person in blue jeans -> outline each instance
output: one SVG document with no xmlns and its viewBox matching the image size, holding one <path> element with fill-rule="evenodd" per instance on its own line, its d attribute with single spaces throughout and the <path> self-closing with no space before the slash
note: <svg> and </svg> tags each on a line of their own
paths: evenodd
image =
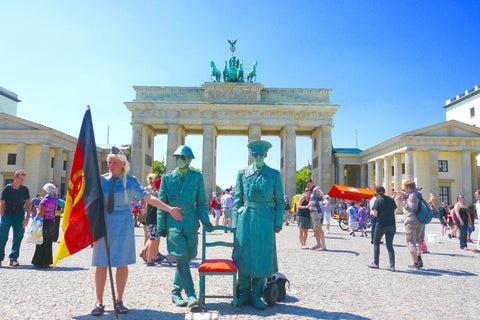
<svg viewBox="0 0 480 320">
<path fill-rule="evenodd" d="M 10 266 L 15 267 L 19 267 L 18 259 L 19 255 L 21 242 L 31 214 L 31 207 L 29 191 L 27 187 L 23 185 L 26 177 L 26 172 L 22 170 L 16 170 L 14 177 L 14 182 L 5 186 L 1 193 L 0 204 L 0 266 L 5 256 L 5 248 L 8 238 L 10 228 L 13 228 L 13 235 L 12 250 L 9 256 L 10 262 Z M 26 207 L 27 215 L 25 218 L 24 205 Z"/>
</svg>

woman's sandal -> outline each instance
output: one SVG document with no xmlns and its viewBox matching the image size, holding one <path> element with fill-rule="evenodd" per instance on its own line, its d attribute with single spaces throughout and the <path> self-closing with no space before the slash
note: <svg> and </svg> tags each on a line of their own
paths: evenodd
<svg viewBox="0 0 480 320">
<path fill-rule="evenodd" d="M 126 314 L 128 311 L 128 309 L 124 306 L 122 301 L 120 301 L 116 303 L 116 307 L 119 314 Z"/>
<path fill-rule="evenodd" d="M 146 250 L 141 250 L 143 251 L 139 254 L 139 258 L 140 256 L 146 263 L 147 261 Z"/>
<path fill-rule="evenodd" d="M 105 306 L 103 304 L 97 303 L 96 303 L 94 308 L 91 313 L 92 316 L 99 316 L 103 315 L 103 314 L 105 310 Z"/>
</svg>

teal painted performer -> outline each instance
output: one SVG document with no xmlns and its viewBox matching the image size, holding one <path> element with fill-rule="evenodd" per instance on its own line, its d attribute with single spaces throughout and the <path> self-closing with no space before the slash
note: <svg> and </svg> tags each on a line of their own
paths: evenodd
<svg viewBox="0 0 480 320">
<path fill-rule="evenodd" d="M 238 306 L 247 305 L 250 301 L 255 308 L 264 309 L 266 305 L 261 298 L 265 278 L 269 278 L 278 271 L 275 238 L 275 233 L 281 232 L 283 220 L 284 198 L 280 172 L 265 165 L 264 160 L 271 145 L 268 141 L 256 140 L 247 144 L 255 163 L 240 171 L 237 178 L 233 211 L 233 219 L 232 226 L 235 230 L 234 245 L 232 257 L 238 268 L 240 295 L 238 301 Z"/>
<path fill-rule="evenodd" d="M 194 157 L 192 150 L 188 146 L 182 145 L 172 154 L 176 159 L 177 168 L 163 175 L 159 192 L 159 199 L 165 203 L 176 207 L 180 207 L 183 219 L 182 221 L 175 220 L 165 211 L 159 209 L 157 213 L 157 224 L 160 236 L 167 237 L 167 250 L 177 261 L 172 293 L 172 302 L 176 305 L 182 307 L 186 306 L 190 308 L 198 305 L 198 303 L 190 270 L 189 262 L 197 256 L 199 219 L 209 233 L 214 229 L 209 220 L 203 177 L 201 173 L 189 169 L 189 165 Z M 182 290 L 187 294 L 188 302 L 184 300 L 181 294 Z"/>
</svg>

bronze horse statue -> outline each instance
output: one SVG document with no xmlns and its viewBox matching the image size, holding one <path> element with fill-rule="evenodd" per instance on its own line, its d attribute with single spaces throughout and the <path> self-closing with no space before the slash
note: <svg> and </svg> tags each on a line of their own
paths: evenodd
<svg viewBox="0 0 480 320">
<path fill-rule="evenodd" d="M 246 76 L 247 82 L 251 82 L 256 81 L 256 73 L 257 61 L 255 61 L 253 65 L 251 70 L 247 73 L 247 78 Z"/>
<path fill-rule="evenodd" d="M 215 76 L 216 82 L 220 82 L 221 73 L 216 67 L 215 63 L 212 60 L 211 63 L 212 72 L 211 77 L 211 81 Z"/>
</svg>

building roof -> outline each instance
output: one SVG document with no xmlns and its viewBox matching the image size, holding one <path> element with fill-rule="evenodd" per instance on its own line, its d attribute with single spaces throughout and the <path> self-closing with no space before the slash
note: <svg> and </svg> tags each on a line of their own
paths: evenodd
<svg viewBox="0 0 480 320">
<path fill-rule="evenodd" d="M 480 86 L 476 85 L 475 87 L 469 90 L 466 90 L 465 93 L 457 95 L 455 98 L 449 99 L 446 101 L 446 105 L 442 108 L 448 109 L 457 104 L 473 97 L 478 94 L 480 94 Z"/>
<path fill-rule="evenodd" d="M 0 95 L 5 97 L 16 102 L 20 102 L 22 101 L 18 99 L 18 95 L 0 86 Z"/>
<path fill-rule="evenodd" d="M 361 153 L 363 150 L 356 148 L 333 148 L 333 153 L 352 153 L 354 154 Z"/>
</svg>

